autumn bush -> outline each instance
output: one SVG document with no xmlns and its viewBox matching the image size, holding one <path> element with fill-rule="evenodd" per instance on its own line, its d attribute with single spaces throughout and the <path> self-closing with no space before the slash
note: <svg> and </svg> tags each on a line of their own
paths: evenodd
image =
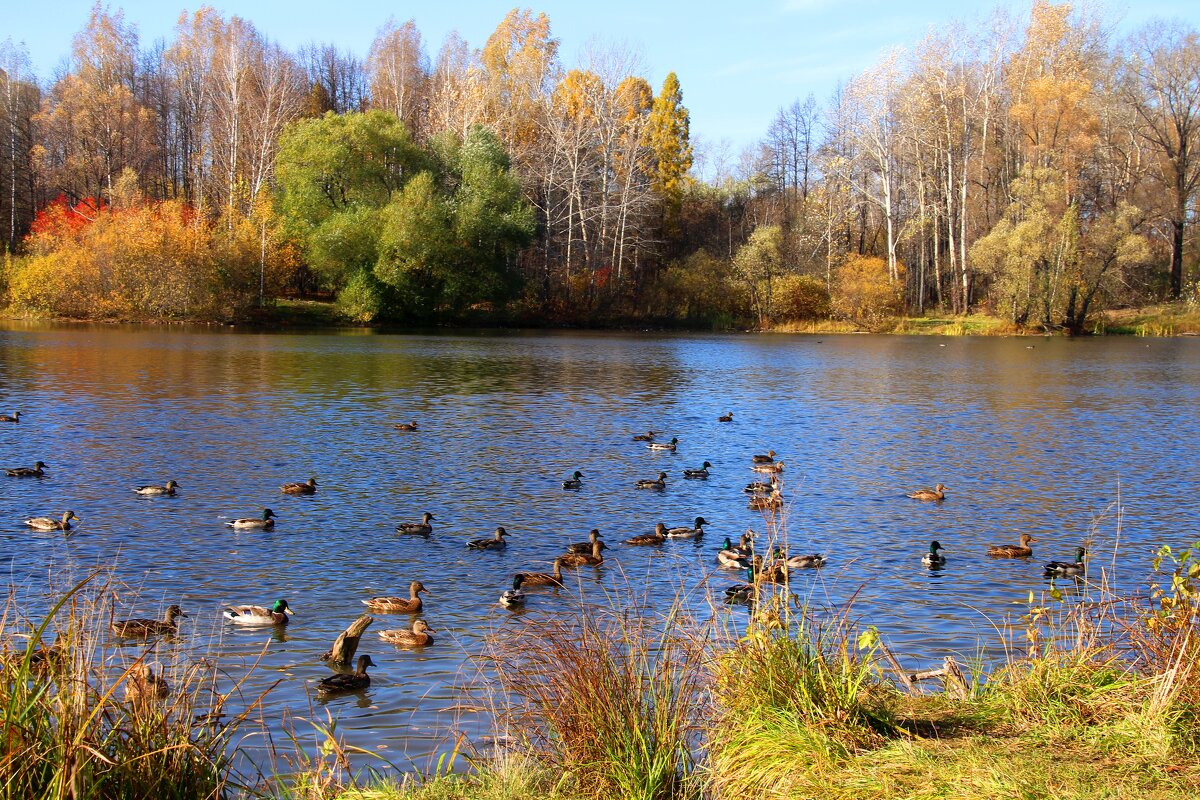
<svg viewBox="0 0 1200 800">
<path fill-rule="evenodd" d="M 812 276 L 802 275 L 787 275 L 777 279 L 774 289 L 774 308 L 776 320 L 782 322 L 809 321 L 829 318 L 832 310 L 830 293 L 824 281 Z"/>
<path fill-rule="evenodd" d="M 736 320 L 748 316 L 750 312 L 749 298 L 745 289 L 734 281 L 730 263 L 701 250 L 680 261 L 671 263 L 655 277 L 647 294 L 646 315 L 652 318 L 690 324 L 704 323 L 726 328 Z"/>
<path fill-rule="evenodd" d="M 899 278 L 893 282 L 890 278 L 887 263 L 883 258 L 855 255 L 850 255 L 836 272 L 831 301 L 834 314 L 839 317 L 870 328 L 876 327 L 886 320 L 899 315 L 903 309 L 903 266 L 898 264 Z"/>
</svg>

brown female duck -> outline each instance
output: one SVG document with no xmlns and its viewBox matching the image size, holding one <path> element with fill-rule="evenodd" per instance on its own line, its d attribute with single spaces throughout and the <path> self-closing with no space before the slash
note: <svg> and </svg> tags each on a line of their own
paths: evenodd
<svg viewBox="0 0 1200 800">
<path fill-rule="evenodd" d="M 418 619 L 413 622 L 411 630 L 402 629 L 378 631 L 380 638 L 387 642 L 406 647 L 422 647 L 432 644 L 435 640 L 428 634 L 438 632 L 429 627 L 423 619 Z"/>
<path fill-rule="evenodd" d="M 657 545 L 666 541 L 667 537 L 667 528 L 664 523 L 660 522 L 656 524 L 655 533 L 649 534 L 637 535 L 626 540 L 624 544 L 635 546 Z"/>
<path fill-rule="evenodd" d="M 579 542 L 568 545 L 567 550 L 568 553 L 589 553 L 592 551 L 594 544 L 600 541 L 600 531 L 597 529 L 592 529 L 589 534 L 589 538 L 587 542 Z"/>
<path fill-rule="evenodd" d="M 1006 545 L 990 546 L 987 551 L 987 555 L 992 557 L 1015 558 L 1024 558 L 1033 556 L 1033 552 L 1029 545 L 1037 541 L 1029 534 L 1025 533 L 1020 536 L 1020 545 Z"/>
<path fill-rule="evenodd" d="M 371 680 L 367 672 L 367 667 L 376 665 L 369 655 L 361 655 L 358 660 L 356 672 L 334 674 L 319 681 L 317 688 L 318 695 L 326 695 L 360 691 L 370 687 Z"/>
<path fill-rule="evenodd" d="M 429 592 L 420 581 L 413 580 L 410 585 L 410 594 L 408 598 L 397 596 L 376 596 L 361 602 L 372 611 L 380 613 L 416 613 L 422 611 L 423 603 L 419 596 L 421 592 Z"/>
<path fill-rule="evenodd" d="M 597 566 L 603 563 L 604 559 L 601 552 L 605 544 L 601 541 L 597 541 L 592 544 L 592 552 L 589 554 L 569 553 L 561 556 L 557 559 L 565 567 L 590 566 Z"/>
<path fill-rule="evenodd" d="M 115 636 L 125 638 L 145 638 L 157 635 L 172 635 L 177 633 L 179 625 L 178 618 L 189 616 L 176 604 L 172 604 L 166 609 L 162 620 L 138 618 L 110 622 L 110 627 Z"/>
<path fill-rule="evenodd" d="M 941 501 L 945 499 L 945 488 L 944 484 L 938 483 L 934 489 L 921 489 L 907 494 L 906 496 L 911 499 L 915 499 L 923 501 Z"/>
<path fill-rule="evenodd" d="M 534 572 L 520 573 L 516 574 L 522 578 L 522 588 L 528 588 L 549 586 L 556 587 L 563 587 L 563 578 L 562 571 L 563 561 L 560 556 L 553 561 L 553 573 Z"/>
<path fill-rule="evenodd" d="M 25 520 L 25 524 L 39 530 L 54 530 L 71 531 L 71 519 L 81 523 L 81 520 L 76 516 L 74 511 L 68 510 L 62 515 L 61 519 L 56 519 L 48 517 L 44 517 L 32 518 Z"/>
<path fill-rule="evenodd" d="M 287 483 L 281 486 L 281 492 L 294 495 L 311 495 L 316 493 L 318 484 L 314 476 L 305 482 L 299 482 Z"/>
<path fill-rule="evenodd" d="M 32 468 L 28 467 L 5 468 L 6 475 L 10 477 L 42 477 L 45 475 L 44 468 L 48 466 L 43 462 L 39 460 Z"/>
</svg>

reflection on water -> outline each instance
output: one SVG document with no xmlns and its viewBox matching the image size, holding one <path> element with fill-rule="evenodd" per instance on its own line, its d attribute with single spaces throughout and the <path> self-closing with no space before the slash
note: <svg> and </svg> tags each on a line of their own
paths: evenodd
<svg viewBox="0 0 1200 800">
<path fill-rule="evenodd" d="M 664 608 L 682 586 L 698 609 L 707 607 L 706 578 L 716 596 L 743 576 L 714 569 L 719 541 L 765 525 L 740 490 L 751 479 L 749 455 L 773 447 L 783 459 L 789 535 L 794 552 L 825 552 L 829 566 L 796 574 L 791 588 L 818 605 L 836 605 L 857 592 L 856 611 L 914 664 L 934 664 L 947 652 L 986 657 L 1002 645 L 994 627 L 1023 611 L 1028 592 L 1046 588 L 1039 564 L 1069 557 L 1084 540 L 1119 587 L 1139 587 L 1157 546 L 1190 542 L 1200 505 L 1194 458 L 1200 402 L 1200 345 L 1190 340 L 1039 340 L 1034 351 L 1022 340 L 882 337 L 676 336 L 525 334 L 423 336 L 247 333 L 13 326 L 0 330 L 0 412 L 24 411 L 21 424 L 0 426 L 0 467 L 48 462 L 48 478 L 0 481 L 0 558 L 19 594 L 35 605 L 53 575 L 76 575 L 110 563 L 139 592 L 120 613 L 143 616 L 179 601 L 190 614 L 181 645 L 160 644 L 156 657 L 168 663 L 181 647 L 260 666 L 243 690 L 249 698 L 279 679 L 267 711 L 340 716 L 339 734 L 400 764 L 426 765 L 466 710 L 484 702 L 468 690 L 484 636 L 585 597 L 600 598 L 631 583 Z M 371 595 L 404 594 L 413 578 L 429 587 L 424 617 L 439 633 L 433 646 L 409 651 L 379 641 L 377 630 L 409 626 L 409 615 L 377 615 L 360 648 L 376 660 L 369 691 L 317 701 L 314 684 L 330 671 L 318 658 Z M 534 590 L 523 616 L 495 603 L 516 571 L 547 571 L 565 543 L 583 541 L 594 526 L 612 543 L 604 566 L 570 571 L 565 590 Z M 224 603 L 268 604 L 282 596 L 297 612 L 286 632 L 236 628 L 219 617 Z M 689 523 L 699 514 L 709 520 L 709 537 L 648 548 L 615 545 L 629 536 Z M 20 521 L 72 508 L 85 520 L 74 536 L 29 531 Z M 1033 561 L 988 559 L 986 545 L 1016 542 L 1023 531 L 1038 537 Z M 271 507 L 279 517 L 272 532 L 230 530 L 223 522 Z M 678 453 L 653 453 L 630 437 L 649 428 L 681 439 Z M 468 552 L 465 540 L 490 536 L 498 524 L 512 534 L 504 551 Z M 942 481 L 949 487 L 944 504 L 907 501 L 903 492 Z M 394 525 L 435 513 L 432 538 L 396 536 Z M 137 497 L 133 486 L 178 480 L 178 497 Z M 925 570 L 919 560 L 933 538 L 945 545 L 946 568 Z M 313 496 L 284 496 L 278 486 L 313 476 L 321 482 Z M 633 483 L 662 470 L 671 476 L 662 492 L 637 491 Z M 683 481 L 682 469 L 714 464 L 707 481 Z M 560 482 L 578 468 L 585 476 L 581 491 L 562 491 Z M 395 432 L 392 422 L 419 420 L 418 433 Z M 1115 501 L 1124 504 L 1118 556 Z M 731 409 L 734 423 L 715 421 Z"/>
</svg>

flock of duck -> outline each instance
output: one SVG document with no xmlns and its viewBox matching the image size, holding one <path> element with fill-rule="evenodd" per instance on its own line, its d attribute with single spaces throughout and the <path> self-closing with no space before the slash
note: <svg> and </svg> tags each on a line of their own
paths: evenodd
<svg viewBox="0 0 1200 800">
<path fill-rule="evenodd" d="M 792 555 L 779 546 L 767 557 L 755 552 L 753 531 L 747 531 L 735 545 L 728 536 L 716 557 L 718 568 L 744 571 L 748 581 L 728 587 L 724 592 L 726 603 L 754 603 L 763 584 L 786 584 L 792 571 L 824 567 L 828 559 L 820 553 Z M 604 563 L 607 546 L 598 529 L 591 530 L 588 541 L 570 544 L 553 562 L 551 572 L 518 572 L 512 576 L 511 586 L 498 597 L 499 605 L 512 609 L 526 606 L 528 589 L 564 586 L 563 568 L 595 567 Z M 774 450 L 751 456 L 750 468 L 768 478 L 745 485 L 750 509 L 769 510 L 782 508 L 783 500 L 779 477 L 786 466 Z M 180 619 L 188 616 L 177 603 L 167 608 L 162 619 L 110 619 L 110 629 L 115 636 L 130 639 L 177 635 Z M 294 613 L 285 599 L 278 599 L 270 607 L 248 604 L 227 606 L 222 615 L 232 623 L 247 626 L 284 626 Z M 421 594 L 430 592 L 419 580 L 411 581 L 408 596 L 377 596 L 361 601 L 371 612 L 387 614 L 419 614 L 425 609 Z M 320 695 L 359 691 L 371 685 L 367 668 L 376 665 L 369 655 L 361 655 L 353 672 L 333 674 L 316 685 Z M 631 537 L 623 542 L 629 546 L 655 546 L 670 540 L 699 539 L 708 522 L 700 515 L 689 525 L 670 527 L 659 521 L 653 533 Z M 126 696 L 138 703 L 167 696 L 167 685 L 142 663 L 131 674 Z M 382 640 L 403 647 L 423 647 L 432 644 L 434 631 L 423 618 L 415 618 L 410 627 L 378 631 Z M 1074 561 L 1051 561 L 1044 566 L 1045 576 L 1077 577 L 1085 573 L 1085 548 L 1078 547 Z M 70 509 L 60 517 L 34 517 L 24 521 L 37 530 L 70 532 L 80 518 Z M 987 555 L 998 558 L 1030 558 L 1036 538 L 1022 533 L 1019 544 L 988 547 Z M 277 515 L 266 507 L 261 516 L 234 519 L 224 523 L 231 528 L 273 530 Z M 426 512 L 419 521 L 398 524 L 396 533 L 430 538 L 436 515 Z M 491 537 L 469 540 L 466 546 L 472 550 L 501 550 L 507 547 L 507 530 L 498 526 Z M 654 452 L 677 452 L 680 440 L 658 441 L 655 431 L 631 437 Z M 139 496 L 174 497 L 181 485 L 171 479 L 164 484 L 139 486 L 131 490 Z M 279 490 L 288 495 L 313 495 L 319 490 L 316 478 L 285 484 Z M 44 478 L 48 465 L 38 460 L 33 467 L 6 468 L 5 475 L 16 478 Z M 913 500 L 943 503 L 947 487 L 939 483 L 932 489 L 922 489 L 906 494 Z M 932 570 L 944 567 L 948 561 L 936 539 L 920 561 Z M 664 490 L 669 475 L 661 470 L 655 478 L 635 481 L 636 489 Z M 684 479 L 707 479 L 712 464 L 706 460 L 699 468 L 682 470 Z M 582 490 L 584 474 L 577 470 L 561 484 L 564 490 Z M 417 432 L 416 421 L 393 425 L 399 431 Z M 19 423 L 21 412 L 0 416 L 0 422 Z M 733 420 L 732 411 L 717 418 L 725 424 Z"/>
</svg>

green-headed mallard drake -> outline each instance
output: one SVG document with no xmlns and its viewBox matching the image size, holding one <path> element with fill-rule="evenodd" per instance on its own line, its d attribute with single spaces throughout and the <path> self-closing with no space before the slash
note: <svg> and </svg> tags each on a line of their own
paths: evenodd
<svg viewBox="0 0 1200 800">
<path fill-rule="evenodd" d="M 567 546 L 566 552 L 571 553 L 590 553 L 595 543 L 599 541 L 601 535 L 599 529 L 592 529 L 589 533 L 589 538 L 587 542 L 583 542 L 573 543 Z"/>
<path fill-rule="evenodd" d="M 784 555 L 783 560 L 789 569 L 800 569 L 819 568 L 825 566 L 827 561 L 826 556 L 819 554 L 811 554 L 791 556 Z"/>
<path fill-rule="evenodd" d="M 58 530 L 67 531 L 71 530 L 71 519 L 81 523 L 81 520 L 76 516 L 74 511 L 68 510 L 62 515 L 61 519 L 56 519 L 48 517 L 42 517 L 32 518 L 25 520 L 25 524 L 39 530 Z"/>
<path fill-rule="evenodd" d="M 704 533 L 703 528 L 708 522 L 702 517 L 695 518 L 693 527 L 682 526 L 668 529 L 666 536 L 673 539 L 685 539 L 702 537 Z"/>
<path fill-rule="evenodd" d="M 228 606 L 222 615 L 236 624 L 249 626 L 286 625 L 289 621 L 288 616 L 295 614 L 290 608 L 286 600 L 277 599 L 270 608 L 252 605 Z"/>
<path fill-rule="evenodd" d="M 140 495 L 147 496 L 174 496 L 180 484 L 173 480 L 168 480 L 165 485 L 161 486 L 155 485 L 145 485 L 131 490 Z"/>
<path fill-rule="evenodd" d="M 0 415 L 0 422 L 15 423 L 19 423 L 19 420 L 22 414 L 19 410 L 10 415 Z"/>
<path fill-rule="evenodd" d="M 497 527 L 493 537 L 476 539 L 468 541 L 466 546 L 471 549 L 480 550 L 498 550 L 506 548 L 506 542 L 504 538 L 509 535 L 504 527 Z"/>
<path fill-rule="evenodd" d="M 432 533 L 433 529 L 430 522 L 437 518 L 431 513 L 427 512 L 423 514 L 421 523 L 401 523 L 396 528 L 396 532 L 400 534 L 416 535 L 428 537 Z"/>
<path fill-rule="evenodd" d="M 673 437 L 669 443 L 652 442 L 647 445 L 648 449 L 659 451 L 676 451 L 678 442 L 677 437 Z"/>
<path fill-rule="evenodd" d="M 1044 575 L 1048 577 L 1062 576 L 1069 577 L 1075 577 L 1084 574 L 1086 567 L 1085 561 L 1086 551 L 1084 547 L 1077 547 L 1075 552 L 1076 558 L 1075 562 L 1059 561 L 1052 561 L 1044 565 Z"/>
<path fill-rule="evenodd" d="M 526 604 L 527 596 L 521 589 L 524 580 L 523 575 L 518 574 L 514 576 L 511 589 L 507 590 L 500 596 L 498 601 L 500 605 L 509 608 L 523 607 Z"/>
<path fill-rule="evenodd" d="M 571 553 L 560 556 L 558 559 L 563 567 L 593 566 L 597 566 L 603 563 L 604 559 L 601 552 L 605 546 L 602 541 L 597 541 L 592 544 L 592 552 L 587 554 Z"/>
<path fill-rule="evenodd" d="M 785 465 L 783 461 L 772 463 L 759 463 L 752 466 L 754 472 L 770 474 L 777 474 L 783 472 Z"/>
<path fill-rule="evenodd" d="M 256 529 L 269 530 L 274 528 L 276 515 L 270 508 L 264 508 L 261 518 L 240 518 L 225 522 L 224 525 L 237 529 Z"/>
<path fill-rule="evenodd" d="M 769 510 L 782 508 L 783 504 L 783 498 L 781 493 L 777 490 L 768 494 L 756 494 L 749 499 L 748 508 L 754 510 Z"/>
<path fill-rule="evenodd" d="M 935 540 L 930 543 L 929 551 L 924 554 L 921 560 L 922 564 L 928 567 L 944 566 L 947 561 L 946 557 L 938 552 L 942 547 L 938 541 Z"/>
<path fill-rule="evenodd" d="M 648 479 L 638 480 L 636 484 L 636 488 L 643 489 L 653 489 L 660 490 L 666 487 L 667 472 L 660 472 L 657 479 Z"/>
<path fill-rule="evenodd" d="M 718 422 L 726 423 L 733 421 L 733 412 L 728 412 L 723 415 L 718 417 Z"/>
<path fill-rule="evenodd" d="M 713 465 L 706 460 L 699 469 L 684 469 L 683 474 L 685 478 L 694 479 L 701 479 L 709 477 L 709 469 Z"/>
<path fill-rule="evenodd" d="M 522 586 L 528 588 L 548 586 L 559 587 L 563 587 L 562 562 L 562 557 L 554 559 L 553 566 L 553 573 L 533 572 L 517 573 L 518 576 L 522 578 Z"/>
<path fill-rule="evenodd" d="M 770 464 L 774 463 L 777 452 L 769 449 L 767 454 L 758 454 L 752 455 L 752 464 Z"/>
<path fill-rule="evenodd" d="M 580 471 L 574 471 L 572 478 L 562 481 L 562 489 L 579 489 L 582 485 L 581 479 L 583 475 Z"/>
<path fill-rule="evenodd" d="M 178 619 L 187 617 L 178 604 L 172 604 L 166 609 L 162 620 L 139 618 L 111 622 L 110 627 L 115 636 L 125 638 L 144 638 L 157 635 L 175 635 L 178 631 Z"/>
<path fill-rule="evenodd" d="M 753 565 L 747 568 L 746 573 L 748 582 L 743 584 L 736 584 L 729 587 L 724 590 L 725 600 L 728 603 L 746 603 L 755 599 L 758 591 L 758 584 L 756 571 Z"/>
<path fill-rule="evenodd" d="M 656 434 L 654 431 L 649 431 L 644 434 L 638 434 L 633 436 L 633 441 L 652 442 Z"/>
<path fill-rule="evenodd" d="M 738 548 L 734 547 L 730 538 L 726 537 L 722 549 L 717 552 L 717 560 L 720 567 L 726 569 L 745 569 L 748 565 L 748 555 Z"/>
<path fill-rule="evenodd" d="M 407 423 L 398 423 L 393 426 L 396 430 L 411 432 L 418 431 L 418 425 L 416 421 L 411 421 Z"/>
<path fill-rule="evenodd" d="M 667 528 L 664 523 L 660 522 L 656 524 L 655 532 L 651 534 L 647 534 L 637 535 L 625 540 L 625 544 L 636 546 L 655 545 L 660 544 L 666 541 Z"/>
<path fill-rule="evenodd" d="M 422 610 L 423 604 L 419 594 L 423 592 L 430 593 L 419 580 L 410 582 L 410 594 L 408 598 L 397 596 L 377 596 L 361 601 L 365 605 L 372 611 L 380 613 L 416 613 Z"/>
<path fill-rule="evenodd" d="M 10 477 L 43 477 L 45 474 L 44 469 L 48 466 L 40 460 L 32 468 L 28 467 L 5 468 L 6 475 Z"/>
<path fill-rule="evenodd" d="M 428 634 L 438 632 L 428 626 L 424 619 L 416 619 L 412 624 L 412 629 L 379 630 L 380 639 L 404 647 L 421 647 L 433 644 L 434 638 Z"/>
<path fill-rule="evenodd" d="M 126 679 L 125 688 L 125 700 L 136 708 L 143 709 L 167 698 L 170 692 L 169 684 L 162 678 L 155 675 L 149 664 L 142 662 L 131 668 Z"/>
<path fill-rule="evenodd" d="M 370 656 L 364 654 L 358 658 L 356 670 L 352 673 L 342 673 L 331 675 L 319 681 L 317 687 L 318 695 L 329 695 L 359 691 L 369 688 L 371 679 L 367 672 L 368 667 L 377 666 Z"/>
<path fill-rule="evenodd" d="M 906 496 L 911 499 L 915 499 L 925 501 L 941 501 L 945 499 L 945 491 L 946 487 L 939 482 L 934 489 L 921 489 L 907 494 Z"/>
<path fill-rule="evenodd" d="M 318 484 L 315 478 L 310 478 L 305 482 L 299 482 L 287 483 L 281 486 L 281 492 L 286 494 L 301 495 L 311 495 L 316 493 Z"/>
<path fill-rule="evenodd" d="M 1020 545 L 1001 545 L 988 547 L 987 554 L 992 557 L 1013 558 L 1024 558 L 1031 557 L 1033 554 L 1030 544 L 1037 541 L 1028 532 L 1020 535 Z"/>
<path fill-rule="evenodd" d="M 753 482 L 749 483 L 744 487 L 743 492 L 749 494 L 769 494 L 778 491 L 779 484 L 779 480 L 777 476 L 773 474 L 769 477 L 769 482 Z"/>
</svg>

